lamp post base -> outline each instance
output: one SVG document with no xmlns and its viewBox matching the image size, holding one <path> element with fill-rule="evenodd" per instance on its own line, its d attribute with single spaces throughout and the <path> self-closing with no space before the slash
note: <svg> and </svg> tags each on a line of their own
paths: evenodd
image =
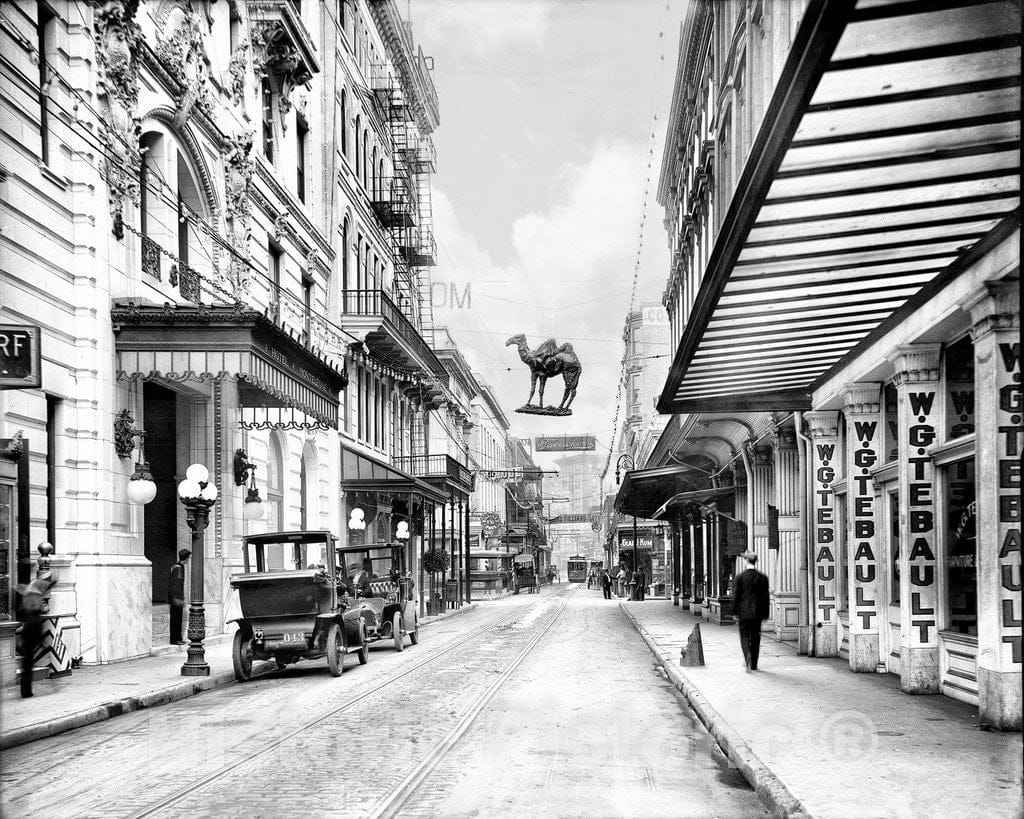
<svg viewBox="0 0 1024 819">
<path fill-rule="evenodd" d="M 205 616 L 204 605 L 194 602 L 190 604 L 189 611 L 187 660 L 183 665 L 180 672 L 182 676 L 210 676 L 210 668 L 205 659 L 205 648 L 203 642 L 205 638 Z"/>
</svg>

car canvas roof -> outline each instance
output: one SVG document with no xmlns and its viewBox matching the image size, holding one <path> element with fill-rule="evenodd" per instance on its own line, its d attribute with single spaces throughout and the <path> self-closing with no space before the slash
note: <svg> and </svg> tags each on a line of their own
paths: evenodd
<svg viewBox="0 0 1024 819">
<path fill-rule="evenodd" d="M 337 539 L 330 530 L 306 530 L 273 532 L 249 535 L 245 537 L 245 542 L 254 544 L 277 543 L 284 542 L 297 543 L 323 542 L 329 539 Z"/>
</svg>

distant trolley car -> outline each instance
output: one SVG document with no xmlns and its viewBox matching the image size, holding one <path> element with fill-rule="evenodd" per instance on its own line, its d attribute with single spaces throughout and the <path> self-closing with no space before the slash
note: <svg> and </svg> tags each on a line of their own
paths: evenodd
<svg viewBox="0 0 1024 819">
<path fill-rule="evenodd" d="M 586 582 L 587 574 L 587 558 L 583 556 L 577 555 L 569 558 L 567 562 L 567 577 L 569 582 L 574 583 L 582 583 Z"/>
</svg>

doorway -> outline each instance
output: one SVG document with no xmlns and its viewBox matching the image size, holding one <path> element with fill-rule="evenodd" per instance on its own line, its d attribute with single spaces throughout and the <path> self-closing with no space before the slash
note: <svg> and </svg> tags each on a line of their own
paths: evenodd
<svg viewBox="0 0 1024 819">
<path fill-rule="evenodd" d="M 901 648 L 902 632 L 901 625 L 900 558 L 900 511 L 898 481 L 885 486 L 882 493 L 884 516 L 884 527 L 886 570 L 883 575 L 883 605 L 884 618 L 881 650 L 883 654 L 886 670 L 890 673 L 899 675 L 901 671 Z"/>
<path fill-rule="evenodd" d="M 144 507 L 144 553 L 152 567 L 151 580 L 152 602 L 156 605 L 166 605 L 170 570 L 177 558 L 178 539 L 177 460 L 177 394 L 159 385 L 147 382 L 143 386 L 145 442 L 145 452 L 157 490 L 155 498 Z"/>
</svg>

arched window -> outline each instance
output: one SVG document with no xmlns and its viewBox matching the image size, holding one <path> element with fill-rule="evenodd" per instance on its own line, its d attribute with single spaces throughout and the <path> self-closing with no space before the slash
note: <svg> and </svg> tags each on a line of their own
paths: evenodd
<svg viewBox="0 0 1024 819">
<path fill-rule="evenodd" d="M 354 166 L 357 179 L 358 179 L 360 168 L 359 134 L 361 130 L 361 116 L 357 115 L 355 119 L 354 150 Z"/>
<path fill-rule="evenodd" d="M 365 289 L 364 272 L 361 263 L 362 245 L 363 243 L 361 235 L 357 239 L 355 249 L 355 270 L 356 290 L 361 291 Z"/>
<path fill-rule="evenodd" d="M 347 157 L 348 153 L 347 136 L 347 95 L 344 89 L 341 91 L 340 104 L 340 142 L 342 155 Z"/>
<path fill-rule="evenodd" d="M 365 289 L 372 290 L 376 289 L 375 282 L 371 281 L 372 272 L 370 256 L 371 257 L 370 247 L 367 243 L 364 253 L 364 260 L 363 267 L 365 282 Z"/>
<path fill-rule="evenodd" d="M 284 531 L 283 478 L 284 469 L 282 448 L 276 431 L 270 437 L 266 470 L 266 512 L 265 519 L 267 531 Z M 270 546 L 268 549 L 266 569 L 284 569 L 284 546 Z"/>
<path fill-rule="evenodd" d="M 210 272 L 213 254 L 211 241 L 201 225 L 209 217 L 210 207 L 189 152 L 179 142 L 173 133 L 159 124 L 142 132 L 139 145 L 142 156 L 139 178 L 141 192 L 139 218 L 139 231 L 142 235 L 141 244 L 142 269 L 148 274 L 164 281 L 171 280 L 170 269 L 162 270 L 161 250 L 176 258 L 180 296 L 191 301 L 200 301 L 202 276 Z"/>
<path fill-rule="evenodd" d="M 384 201 L 388 194 L 385 178 L 385 166 L 383 158 L 379 159 L 378 172 L 378 179 L 380 187 L 378 194 L 379 201 Z"/>
<path fill-rule="evenodd" d="M 377 201 L 381 201 L 380 189 L 381 181 L 380 177 L 376 175 L 376 171 L 378 163 L 378 152 L 375 146 L 372 153 L 372 159 L 370 167 L 371 179 L 371 190 L 372 198 Z"/>
<path fill-rule="evenodd" d="M 341 253 L 342 271 L 342 279 L 341 283 L 343 303 L 342 312 L 347 311 L 348 307 L 347 292 L 350 288 L 349 273 L 349 238 L 350 230 L 348 217 L 346 216 L 343 222 L 342 231 Z"/>
<path fill-rule="evenodd" d="M 362 159 L 361 176 L 364 189 L 367 185 L 368 177 L 367 169 L 368 159 L 368 131 L 364 130 L 362 134 Z"/>
</svg>

